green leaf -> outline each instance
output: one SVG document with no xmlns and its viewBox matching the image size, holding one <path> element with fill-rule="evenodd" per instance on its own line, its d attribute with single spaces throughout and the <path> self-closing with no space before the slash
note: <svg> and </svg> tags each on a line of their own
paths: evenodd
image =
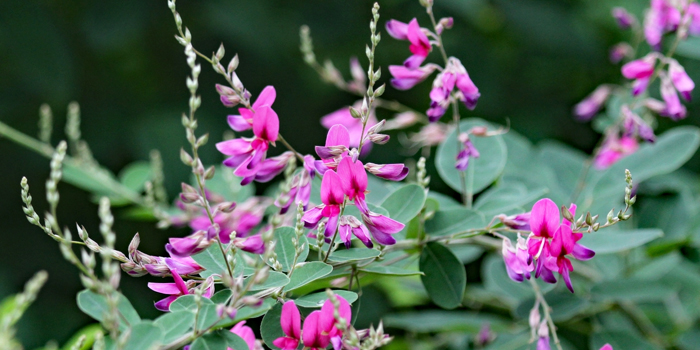
<svg viewBox="0 0 700 350">
<path fill-rule="evenodd" d="M 579 243 L 593 250 L 598 254 L 603 254 L 614 253 L 631 249 L 641 246 L 659 237 L 663 236 L 663 232 L 658 229 L 639 229 L 627 231 L 610 231 L 604 230 L 592 233 L 585 233 Z"/>
<path fill-rule="evenodd" d="M 392 193 L 382 202 L 381 207 L 385 208 L 389 213 L 391 218 L 405 224 L 419 214 L 425 202 L 426 198 L 425 189 L 416 184 L 409 184 L 400 188 Z"/>
<path fill-rule="evenodd" d="M 676 49 L 676 53 L 681 56 L 698 60 L 700 60 L 700 38 L 691 36 L 681 41 L 678 45 Z"/>
<path fill-rule="evenodd" d="M 590 345 L 589 349 L 593 350 L 597 350 L 606 344 L 610 344 L 614 350 L 658 350 L 659 348 L 640 337 L 632 333 L 621 331 L 602 331 L 593 334 L 590 339 Z"/>
<path fill-rule="evenodd" d="M 483 253 L 484 249 L 478 246 L 474 245 L 450 245 L 448 247 L 457 258 L 465 265 L 478 259 Z"/>
<path fill-rule="evenodd" d="M 507 151 L 505 143 L 500 135 L 489 137 L 472 137 L 471 140 L 480 154 L 479 158 L 469 160 L 469 167 L 466 172 L 467 178 L 467 187 L 472 189 L 471 193 L 477 193 L 491 184 L 500 176 L 504 169 L 507 157 Z M 457 139 L 456 130 L 454 130 L 437 149 L 435 164 L 441 178 L 452 188 L 458 192 L 462 193 L 462 187 L 460 173 L 455 167 L 457 152 Z M 482 120 L 476 118 L 464 120 L 460 123 L 460 130 L 464 132 L 476 126 L 486 126 L 491 130 L 497 129 L 497 127 Z"/>
<path fill-rule="evenodd" d="M 154 325 L 160 328 L 163 332 L 163 343 L 166 344 L 171 342 L 179 338 L 191 329 L 194 323 L 195 315 L 192 311 L 185 310 L 166 313 L 159 317 L 154 321 Z"/>
<path fill-rule="evenodd" d="M 283 273 L 272 271 L 270 271 L 267 279 L 262 283 L 251 286 L 249 290 L 254 291 L 262 290 L 270 288 L 274 288 L 286 286 L 291 280 Z M 253 276 L 250 276 L 244 280 L 244 285 L 248 283 Z"/>
<path fill-rule="evenodd" d="M 283 304 L 277 302 L 264 316 L 260 326 L 260 331 L 262 339 L 267 346 L 271 349 L 275 350 L 280 349 L 273 345 L 274 340 L 281 337 L 284 337 L 285 335 L 281 328 L 281 323 L 280 323 Z"/>
<path fill-rule="evenodd" d="M 429 199 L 433 199 L 437 201 L 439 205 L 438 208 L 444 210 L 457 208 L 461 208 L 464 206 L 454 199 L 446 195 L 433 191 L 429 191 L 428 196 Z"/>
<path fill-rule="evenodd" d="M 77 298 L 78 307 L 85 313 L 90 316 L 99 321 L 104 320 L 104 315 L 111 312 L 105 297 L 88 290 L 84 290 L 78 293 Z M 120 329 L 124 330 L 130 325 L 134 325 L 140 321 L 140 317 L 127 298 L 120 294 L 118 294 L 117 308 L 122 317 L 119 317 L 120 323 Z"/>
<path fill-rule="evenodd" d="M 363 248 L 351 248 L 333 252 L 329 258 L 332 262 L 340 263 L 364 260 L 374 258 L 380 255 L 380 251 L 375 249 Z"/>
<path fill-rule="evenodd" d="M 227 330 L 220 330 L 222 331 L 213 332 L 205 335 L 195 340 L 191 345 L 190 350 L 223 350 L 229 347 L 235 350 L 249 350 L 249 348 L 245 341 L 237 335 Z"/>
<path fill-rule="evenodd" d="M 290 291 L 303 286 L 313 281 L 321 278 L 331 273 L 333 269 L 330 265 L 317 261 L 306 263 L 296 268 L 291 276 L 289 284 L 286 286 L 285 290 Z"/>
<path fill-rule="evenodd" d="M 328 298 L 326 291 L 306 295 L 294 300 L 295 304 L 300 307 L 309 308 L 320 308 Z M 332 290 L 336 295 L 344 298 L 347 302 L 351 304 L 355 302 L 358 298 L 357 293 L 351 291 L 341 290 Z"/>
<path fill-rule="evenodd" d="M 215 293 L 210 299 L 214 304 L 222 304 L 228 302 L 229 298 L 231 297 L 233 293 L 230 289 L 224 289 L 220 291 Z"/>
<path fill-rule="evenodd" d="M 437 211 L 432 219 L 425 222 L 425 232 L 430 235 L 435 236 L 441 236 L 457 234 L 471 229 L 482 228 L 485 226 L 485 218 L 480 212 L 460 207 L 461 208 L 456 208 Z"/>
<path fill-rule="evenodd" d="M 294 258 L 296 253 L 293 241 L 297 239 L 295 231 L 293 227 L 280 227 L 275 230 L 274 234 L 276 240 L 275 251 L 278 260 L 282 266 L 282 271 L 288 272 L 294 262 Z M 307 238 L 303 235 L 302 235 L 299 240 L 298 244 L 302 244 L 304 246 L 303 250 L 298 258 L 297 262 L 304 262 L 308 256 L 309 250 L 309 246 Z"/>
<path fill-rule="evenodd" d="M 198 311 L 197 318 L 197 329 L 206 329 L 218 322 L 219 318 L 217 313 L 216 306 L 212 303 L 202 303 L 202 304 Z M 205 297 L 201 299 L 206 299 Z M 193 310 L 197 310 L 196 308 Z"/>
<path fill-rule="evenodd" d="M 152 321 L 144 321 L 136 324 L 131 327 L 130 335 L 124 349 L 150 349 L 155 346 L 162 344 L 163 336 L 163 331 L 158 327 L 154 325 Z"/>
<path fill-rule="evenodd" d="M 178 297 L 174 302 L 170 304 L 169 311 L 173 312 L 185 310 L 196 312 L 197 307 L 195 301 L 195 296 L 190 294 L 191 295 L 186 295 Z M 213 305 L 213 303 L 210 299 L 202 298 L 201 300 L 202 304 L 209 304 Z"/>
<path fill-rule="evenodd" d="M 430 242 L 424 247 L 420 257 L 419 265 L 421 270 L 424 274 L 421 278 L 422 282 L 433 302 L 439 306 L 446 309 L 452 309 L 461 305 L 467 281 L 466 276 L 466 272 L 462 264 L 448 248 L 436 242 Z"/>
<path fill-rule="evenodd" d="M 212 243 L 209 247 L 191 257 L 200 265 L 206 269 L 205 274 L 206 272 L 207 277 L 213 274 L 221 275 L 228 271 L 226 261 L 222 253 L 220 248 L 217 243 Z"/>
<path fill-rule="evenodd" d="M 677 288 L 657 281 L 652 281 L 636 279 L 629 279 L 621 280 L 602 281 L 592 287 L 591 292 L 594 298 L 601 300 L 607 300 L 624 301 L 626 300 L 639 302 L 652 301 L 661 301 L 676 292 Z"/>
<path fill-rule="evenodd" d="M 138 161 L 128 165 L 120 171 L 119 178 L 120 182 L 126 187 L 135 192 L 139 193 L 143 191 L 145 186 L 145 183 L 152 178 L 152 169 L 149 162 L 142 161 Z"/>
<path fill-rule="evenodd" d="M 97 333 L 104 333 L 102 326 L 99 324 L 92 324 L 82 328 L 75 333 L 65 344 L 62 349 L 65 350 L 71 350 L 73 346 L 77 343 L 81 336 L 85 335 L 85 339 L 83 345 L 79 350 L 87 350 L 91 349 L 94 342 L 95 337 Z"/>
<path fill-rule="evenodd" d="M 420 271 L 406 269 L 398 267 L 392 266 L 384 266 L 376 264 L 372 264 L 361 268 L 358 270 L 360 271 L 372 274 L 390 276 L 400 276 L 423 275 Z"/>
<path fill-rule="evenodd" d="M 275 300 L 269 298 L 264 300 L 262 306 L 247 306 L 239 309 L 234 320 L 232 324 L 237 323 L 241 321 L 253 318 L 258 317 L 264 314 L 274 306 Z"/>
<path fill-rule="evenodd" d="M 427 310 L 427 311 L 406 312 L 386 315 L 383 319 L 384 323 L 387 327 L 391 327 L 403 329 L 418 333 L 442 332 L 455 331 L 474 334 L 478 333 L 484 324 L 488 323 L 492 330 L 498 332 L 506 331 L 509 327 L 509 322 L 502 318 L 477 312 L 459 311 Z"/>
</svg>

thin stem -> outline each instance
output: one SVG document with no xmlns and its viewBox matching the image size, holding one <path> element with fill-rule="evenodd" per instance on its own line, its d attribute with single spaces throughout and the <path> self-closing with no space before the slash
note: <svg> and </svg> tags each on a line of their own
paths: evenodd
<svg viewBox="0 0 700 350">
<path fill-rule="evenodd" d="M 537 299 L 541 303 L 544 314 L 555 344 L 558 350 L 562 350 L 562 347 L 556 331 L 556 328 L 553 322 L 550 314 L 551 308 L 547 303 L 539 287 L 534 279 L 528 279 L 535 293 Z"/>
</svg>

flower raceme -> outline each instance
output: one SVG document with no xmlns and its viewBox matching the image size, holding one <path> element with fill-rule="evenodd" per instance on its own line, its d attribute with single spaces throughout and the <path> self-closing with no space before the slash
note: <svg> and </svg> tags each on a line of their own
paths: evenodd
<svg viewBox="0 0 700 350">
<path fill-rule="evenodd" d="M 266 159 L 265 156 L 270 144 L 274 145 L 279 135 L 279 119 L 276 113 L 271 107 L 276 95 L 274 87 L 268 86 L 263 91 L 250 109 L 239 108 L 240 115 L 229 116 L 228 121 L 232 129 L 238 131 L 253 129 L 254 138 L 241 138 L 220 142 L 216 146 L 219 151 L 229 157 L 224 161 L 224 165 L 234 169 L 234 175 L 242 177 L 242 185 L 247 184 L 254 180 L 261 182 L 268 181 L 281 172 L 286 165 L 289 158 L 294 155 L 290 152 L 286 152 L 277 157 Z"/>
<path fill-rule="evenodd" d="M 454 57 L 450 57 L 444 70 L 436 76 L 430 94 L 431 103 L 430 107 L 426 113 L 431 122 L 437 121 L 445 112 L 451 100 L 452 93 L 455 87 L 459 90 L 454 94 L 453 98 L 463 102 L 470 111 L 474 109 L 480 96 L 479 90 L 472 81 L 460 60 Z"/>
<path fill-rule="evenodd" d="M 573 257 L 579 260 L 589 260 L 595 255 L 593 251 L 578 243 L 584 234 L 572 232 L 571 222 L 565 218 L 560 223 L 560 210 L 552 200 L 545 198 L 535 203 L 530 214 L 530 228 L 532 232 L 526 241 L 519 236 L 516 248 L 512 247 L 510 240 L 503 240 L 503 252 L 506 268 L 510 278 L 517 282 L 521 282 L 525 279 L 529 279 L 530 273 L 534 270 L 536 278 L 542 277 L 545 282 L 556 283 L 553 272 L 559 273 L 564 280 L 568 289 L 573 292 L 569 273 L 574 270 L 568 257 Z M 573 203 L 568 210 L 574 215 L 577 206 Z"/>
</svg>

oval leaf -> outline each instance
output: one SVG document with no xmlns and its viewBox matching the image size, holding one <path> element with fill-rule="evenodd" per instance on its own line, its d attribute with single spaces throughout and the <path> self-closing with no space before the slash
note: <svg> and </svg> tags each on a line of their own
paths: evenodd
<svg viewBox="0 0 700 350">
<path fill-rule="evenodd" d="M 482 228 L 485 226 L 485 220 L 483 215 L 480 212 L 460 207 L 444 210 L 438 210 L 432 219 L 425 222 L 425 232 L 430 235 L 435 236 L 442 236 L 455 234 L 466 231 L 471 229 Z"/>
<path fill-rule="evenodd" d="M 154 321 L 154 325 L 160 328 L 163 332 L 163 343 L 166 344 L 172 342 L 180 337 L 190 330 L 193 326 L 195 317 L 194 313 L 186 310 L 167 313 L 159 317 Z"/>
<path fill-rule="evenodd" d="M 369 259 L 374 258 L 380 255 L 380 251 L 375 249 L 363 248 L 351 248 L 333 252 L 329 258 L 332 262 L 340 263 L 352 261 L 357 261 Z"/>
<path fill-rule="evenodd" d="M 333 269 L 330 265 L 317 261 L 310 262 L 296 268 L 293 273 L 288 284 L 285 289 L 290 291 L 303 286 L 313 281 L 323 277 L 331 273 Z"/>
<path fill-rule="evenodd" d="M 426 196 L 425 190 L 420 186 L 416 184 L 411 184 L 404 186 L 393 192 L 382 202 L 381 206 L 389 212 L 391 218 L 405 224 L 419 214 L 425 202 Z"/>
<path fill-rule="evenodd" d="M 88 290 L 84 290 L 78 293 L 77 298 L 78 307 L 84 312 L 95 319 L 101 322 L 104 318 L 104 315 L 111 311 L 104 296 L 100 295 Z M 140 317 L 127 298 L 120 294 L 119 296 L 117 308 L 122 317 L 119 318 L 120 322 L 120 329 L 124 329 L 131 325 L 138 323 L 141 319 Z"/>
<path fill-rule="evenodd" d="M 275 250 L 278 260 L 282 266 L 282 271 L 288 272 L 294 262 L 296 252 L 296 248 L 293 242 L 298 238 L 293 227 L 281 227 L 276 229 L 274 233 L 276 241 Z M 302 235 L 299 240 L 298 244 L 302 244 L 304 247 L 296 262 L 305 262 L 309 252 L 309 247 L 307 238 Z"/>
<path fill-rule="evenodd" d="M 328 294 L 325 292 L 319 292 L 303 296 L 295 300 L 295 304 L 300 307 L 309 308 L 318 308 L 322 307 L 325 302 L 328 298 Z M 357 293 L 351 291 L 339 290 L 332 290 L 335 294 L 345 299 L 348 303 L 353 304 L 358 298 Z"/>
<path fill-rule="evenodd" d="M 283 304 L 276 303 L 264 316 L 260 326 L 260 330 L 262 339 L 267 346 L 271 349 L 275 350 L 280 349 L 273 345 L 274 340 L 281 337 L 284 337 L 285 335 L 281 328 L 281 322 L 280 324 L 282 309 Z"/>
<path fill-rule="evenodd" d="M 434 303 L 443 308 L 450 309 L 460 306 L 466 286 L 466 272 L 462 264 L 448 248 L 436 242 L 430 242 L 424 247 L 420 257 L 419 267 L 424 274 L 421 279 L 429 295 Z"/>
</svg>

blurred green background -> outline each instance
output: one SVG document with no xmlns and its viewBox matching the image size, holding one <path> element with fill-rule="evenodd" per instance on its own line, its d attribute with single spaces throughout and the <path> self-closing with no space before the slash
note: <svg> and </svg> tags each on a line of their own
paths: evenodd
<svg viewBox="0 0 700 350">
<path fill-rule="evenodd" d="M 66 104 L 74 100 L 81 104 L 83 138 L 88 141 L 97 160 L 115 172 L 134 160 L 147 160 L 150 149 L 160 149 L 165 162 L 166 185 L 172 198 L 189 170 L 178 161 L 178 152 L 186 143 L 179 115 L 187 109 L 186 66 L 182 47 L 173 39 L 176 29 L 165 1 L 121 0 L 90 1 L 4 0 L 0 20 L 0 120 L 32 136 L 36 135 L 39 105 L 49 103 L 54 110 L 54 144 L 63 138 Z M 570 108 L 602 82 L 620 82 L 619 67 L 608 62 L 608 47 L 629 37 L 631 33 L 618 30 L 609 12 L 613 6 L 623 5 L 639 16 L 646 1 L 582 0 L 435 0 L 436 16 L 454 16 L 454 28 L 444 34 L 447 53 L 460 58 L 482 93 L 477 109 L 462 116 L 477 116 L 503 125 L 509 119 L 513 129 L 536 141 L 550 137 L 589 152 L 599 137 L 588 124 L 574 122 Z M 369 38 L 370 0 L 322 0 L 178 1 L 178 9 L 193 34 L 195 47 L 205 53 L 213 52 L 223 41 L 227 52 L 225 63 L 237 51 L 241 62 L 237 72 L 248 89 L 256 95 L 265 85 L 274 85 L 278 93 L 274 107 L 280 117 L 282 134 L 301 152 L 310 153 L 326 136 L 318 121 L 321 116 L 354 102 L 356 98 L 321 82 L 314 71 L 303 63 L 298 47 L 298 27 L 309 24 L 319 60 L 330 58 L 347 77 L 349 56 L 358 55 L 365 68 L 364 47 Z M 81 288 L 76 269 L 62 259 L 55 242 L 25 220 L 21 208 L 19 180 L 27 175 L 38 212 L 45 209 L 44 184 L 49 172 L 49 160 L 8 141 L 0 139 L 0 210 L 2 243 L 0 247 L 0 298 L 20 290 L 23 283 L 38 269 L 49 271 L 49 281 L 20 324 L 19 336 L 27 348 L 39 347 L 54 338 L 62 345 L 73 332 L 90 321 L 75 305 L 75 295 Z M 198 115 L 201 132 L 210 132 L 212 140 L 219 140 L 228 128 L 224 117 L 232 112 L 221 105 L 213 85 L 221 79 L 204 64 L 199 86 L 204 104 Z M 69 185 L 60 184 L 59 222 L 72 228 L 78 222 L 97 233 L 97 208 L 88 194 Z M 118 246 L 125 249 L 134 233 L 141 233 L 143 251 L 162 255 L 165 238 L 185 231 L 158 231 L 152 223 L 117 220 Z M 122 291 L 147 319 L 158 315 L 151 305 L 157 296 L 146 289 L 147 276 L 136 279 L 123 276 Z M 417 0 L 381 0 L 381 24 L 392 17 L 406 22 L 416 16 L 424 25 L 428 22 Z M 383 39 L 377 50 L 377 64 L 383 68 L 383 83 L 390 79 L 386 66 L 401 63 L 408 54 L 407 44 L 390 38 L 382 29 Z M 404 101 L 417 110 L 427 109 L 430 81 L 405 93 L 388 88 L 384 98 Z M 403 161 L 407 156 L 394 140 L 384 147 L 375 147 L 371 157 L 377 163 Z M 692 78 L 700 76 L 700 61 L 680 60 Z M 202 157 L 211 164 L 222 160 L 211 142 Z M 699 124 L 696 115 L 697 103 L 688 104 L 689 118 L 681 123 Z M 697 155 L 687 166 L 694 170 L 700 169 Z M 663 119 L 659 127 L 662 131 L 673 124 Z"/>
</svg>

